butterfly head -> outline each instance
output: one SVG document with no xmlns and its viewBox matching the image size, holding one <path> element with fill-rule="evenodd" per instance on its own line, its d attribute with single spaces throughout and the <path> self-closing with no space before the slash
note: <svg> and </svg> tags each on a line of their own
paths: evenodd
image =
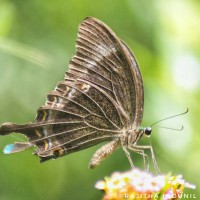
<svg viewBox="0 0 200 200">
<path fill-rule="evenodd" d="M 152 132 L 152 127 L 150 126 L 146 127 L 142 127 L 138 128 L 138 132 L 140 136 L 146 135 L 144 136 L 150 137 Z"/>
<path fill-rule="evenodd" d="M 143 129 L 144 133 L 147 137 L 150 137 L 152 130 L 153 129 L 149 126 L 150 127 L 147 127 Z"/>
<path fill-rule="evenodd" d="M 130 145 L 134 144 L 141 139 L 144 134 L 145 136 L 150 137 L 151 135 L 152 129 L 150 125 L 149 127 L 139 127 L 138 129 L 132 130 L 129 132 L 129 139 L 128 137 L 129 144 L 132 144 Z"/>
</svg>

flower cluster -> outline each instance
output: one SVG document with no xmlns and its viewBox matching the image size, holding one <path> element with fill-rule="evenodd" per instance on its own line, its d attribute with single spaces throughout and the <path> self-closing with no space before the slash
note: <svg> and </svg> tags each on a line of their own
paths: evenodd
<svg viewBox="0 0 200 200">
<path fill-rule="evenodd" d="M 177 176 L 162 175 L 154 176 L 149 173 L 138 170 L 140 169 L 135 169 L 130 171 L 121 173 L 120 172 L 116 172 L 111 175 L 111 177 L 106 177 L 104 181 L 98 181 L 95 186 L 97 189 L 104 190 L 105 194 L 102 200 L 136 200 L 134 199 L 141 200 L 176 200 L 182 197 L 184 187 L 195 189 L 195 186 L 188 183 L 183 179 L 181 175 Z"/>
</svg>

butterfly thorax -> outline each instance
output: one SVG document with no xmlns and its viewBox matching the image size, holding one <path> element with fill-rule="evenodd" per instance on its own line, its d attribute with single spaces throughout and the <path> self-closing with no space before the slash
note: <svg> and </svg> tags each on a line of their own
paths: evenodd
<svg viewBox="0 0 200 200">
<path fill-rule="evenodd" d="M 129 130 L 128 129 L 128 134 L 127 132 L 128 138 L 128 146 L 131 146 L 136 145 L 137 141 L 139 141 L 143 135 L 144 134 L 144 130 L 142 129 L 137 128 Z"/>
</svg>

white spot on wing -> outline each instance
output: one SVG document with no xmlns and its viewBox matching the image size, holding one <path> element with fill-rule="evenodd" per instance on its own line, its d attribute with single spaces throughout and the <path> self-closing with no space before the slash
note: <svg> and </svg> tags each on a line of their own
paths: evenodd
<svg viewBox="0 0 200 200">
<path fill-rule="evenodd" d="M 67 95 L 67 97 L 72 98 L 73 98 L 73 93 L 74 95 L 75 91 L 76 90 L 72 89 L 71 90 Z"/>
<path fill-rule="evenodd" d="M 97 50 L 99 53 L 105 57 L 110 56 L 111 52 L 110 52 L 103 47 L 104 46 L 98 45 Z"/>
<path fill-rule="evenodd" d="M 53 145 L 51 139 L 48 139 L 48 147 L 50 150 Z"/>
<path fill-rule="evenodd" d="M 62 98 L 58 97 L 57 100 L 56 106 L 61 108 L 64 107 L 64 102 Z"/>
<path fill-rule="evenodd" d="M 43 129 L 43 133 L 46 137 L 47 135 L 47 129 Z"/>
<path fill-rule="evenodd" d="M 81 90 L 84 90 L 82 91 L 87 92 L 90 88 L 91 86 L 89 84 L 83 83 L 83 86 L 82 84 Z"/>
</svg>

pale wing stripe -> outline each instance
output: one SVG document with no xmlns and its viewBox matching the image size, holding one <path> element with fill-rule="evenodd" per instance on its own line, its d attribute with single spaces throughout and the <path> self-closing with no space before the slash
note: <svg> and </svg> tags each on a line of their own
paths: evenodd
<svg viewBox="0 0 200 200">
<path fill-rule="evenodd" d="M 88 43 L 91 44 L 96 47 L 96 50 L 95 50 L 98 54 L 98 46 L 100 46 L 110 53 L 111 54 L 122 64 L 123 64 L 122 60 L 116 55 L 114 49 L 116 50 L 114 46 L 113 45 L 111 49 L 111 46 L 107 46 L 102 43 L 99 43 L 99 38 L 96 39 L 96 38 L 88 36 L 88 34 L 87 34 L 83 31 L 80 30 L 79 32 L 80 34 L 78 37 L 78 38 L 77 42 L 79 39 L 83 40 Z M 101 35 L 98 35 L 98 37 L 101 37 Z"/>
<path fill-rule="evenodd" d="M 96 55 L 100 55 L 99 54 L 106 59 L 110 61 L 113 65 L 117 66 L 120 65 L 120 66 L 123 65 L 122 62 L 115 62 L 117 61 L 113 58 L 114 52 L 112 51 L 110 51 L 106 49 L 102 46 L 101 47 L 103 48 L 100 48 L 100 45 L 99 47 L 91 42 L 90 43 L 86 40 L 82 38 L 78 38 L 77 43 L 76 42 L 77 47 L 81 47 L 80 46 L 84 47 L 93 52 L 95 52 Z"/>
<path fill-rule="evenodd" d="M 112 60 L 106 56 L 105 56 L 102 54 L 101 53 L 97 54 L 94 53 L 94 49 L 93 49 L 90 47 L 81 42 L 80 43 L 79 41 L 80 45 L 77 44 L 77 50 L 83 54 L 86 55 L 82 52 L 86 52 L 85 51 L 89 53 L 89 54 L 97 57 L 102 61 L 109 65 L 114 71 L 116 71 L 113 67 L 115 66 L 116 69 L 120 67 Z M 104 61 L 105 60 L 107 61 Z"/>
<path fill-rule="evenodd" d="M 99 58 L 98 59 L 95 55 L 94 57 L 94 53 L 92 59 L 91 58 L 89 55 L 85 54 L 84 54 L 81 52 L 77 51 L 75 57 L 82 58 L 83 59 L 87 58 L 87 60 L 91 60 L 95 62 L 101 67 L 108 71 L 109 73 L 113 73 L 112 72 L 107 66 L 106 63 Z M 99 62 L 101 62 L 105 63 L 103 64 Z"/>
<path fill-rule="evenodd" d="M 104 79 L 105 79 L 110 82 L 112 81 L 110 79 L 106 77 L 102 74 L 97 71 L 99 69 L 96 67 L 97 66 L 91 63 L 90 64 L 88 60 L 86 64 L 86 62 L 85 60 L 81 60 L 85 62 L 85 63 L 82 63 L 79 58 L 78 60 L 77 58 L 79 57 L 76 57 L 76 60 L 74 57 L 71 61 L 69 66 L 71 70 L 72 68 L 74 63 L 80 65 L 81 67 L 85 67 L 86 69 L 91 70 L 91 71 Z M 93 65 L 94 66 L 93 68 L 89 67 L 89 65 Z M 91 74 L 86 74 L 89 75 Z M 94 70 L 95 69 L 97 70 Z"/>
<path fill-rule="evenodd" d="M 106 78 L 104 75 L 104 78 L 111 82 L 113 86 L 113 82 L 115 85 L 120 85 L 113 80 L 112 79 L 112 75 L 113 75 L 111 71 L 107 68 L 103 68 L 106 69 L 110 74 L 110 78 Z M 89 59 L 86 59 L 82 57 L 74 56 L 73 59 L 76 58 L 76 60 L 78 60 L 86 62 L 90 65 L 92 64 Z M 105 67 L 103 65 L 99 64 L 101 67 Z M 87 68 L 90 70 L 93 70 L 89 68 Z M 100 74 L 97 72 L 96 72 L 96 73 Z M 94 69 L 93 71 L 95 72 Z"/>
<path fill-rule="evenodd" d="M 115 68 L 119 68 L 117 64 L 112 60 L 106 56 L 99 52 L 95 51 L 93 51 L 95 50 L 91 48 L 93 47 L 88 46 L 88 44 L 87 43 L 83 43 L 83 41 L 79 41 L 79 39 L 76 44 L 76 46 L 77 50 L 82 52 L 86 51 L 90 54 L 92 54 L 92 55 L 97 57 L 103 61 L 106 60 L 105 63 L 110 65 L 110 67 L 114 70 L 113 66 L 114 67 L 115 65 Z"/>
<path fill-rule="evenodd" d="M 113 82 L 114 83 L 117 85 L 119 84 L 113 81 L 111 77 L 112 77 L 113 74 L 112 73 L 109 69 L 105 68 L 103 69 L 105 69 L 111 74 L 109 76 L 110 78 L 108 78 L 99 73 L 97 72 L 99 71 L 94 71 L 94 70 L 88 67 L 86 67 L 87 65 L 86 63 L 84 66 L 88 69 L 91 70 L 96 73 L 102 76 L 107 80 L 111 82 L 113 86 Z M 73 61 L 75 57 L 75 60 L 78 60 L 76 61 L 80 60 L 80 63 L 81 61 L 86 62 L 90 65 L 92 64 L 88 59 L 84 59 L 83 57 L 74 56 L 73 59 Z M 102 64 L 101 67 L 104 67 Z M 70 68 L 71 70 L 71 65 Z"/>
<path fill-rule="evenodd" d="M 77 52 L 77 55 L 73 56 L 72 60 L 74 59 L 82 61 L 89 64 L 90 65 L 94 65 L 93 63 L 95 62 L 95 66 L 99 69 L 102 70 L 102 68 L 104 69 L 109 73 L 111 73 L 111 70 L 110 69 L 105 67 L 105 66 L 100 63 L 98 63 L 100 62 L 94 59 L 96 58 L 92 58 L 84 55 L 79 52 Z"/>
</svg>

